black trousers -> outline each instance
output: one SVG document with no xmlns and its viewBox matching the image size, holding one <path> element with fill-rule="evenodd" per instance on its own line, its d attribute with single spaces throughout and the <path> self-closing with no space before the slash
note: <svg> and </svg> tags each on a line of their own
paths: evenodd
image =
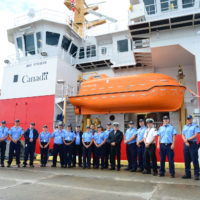
<svg viewBox="0 0 200 200">
<path fill-rule="evenodd" d="M 60 163 L 62 167 L 64 165 L 63 152 L 63 144 L 54 144 L 53 147 L 53 165 L 56 166 L 57 161 L 57 157 L 59 153 L 60 160 Z"/>
<path fill-rule="evenodd" d="M 14 154 L 15 151 L 16 155 L 16 162 L 18 166 L 20 163 L 20 155 L 21 143 L 19 140 L 16 145 L 13 141 L 10 142 L 9 151 L 9 155 L 8 164 L 9 166 L 12 162 Z"/>
<path fill-rule="evenodd" d="M 137 168 L 137 147 L 136 143 L 131 143 L 133 144 L 128 144 L 126 145 L 126 149 L 128 164 L 128 168 L 131 169 L 136 170 Z"/>
<path fill-rule="evenodd" d="M 82 146 L 80 145 L 74 145 L 74 149 L 73 160 L 73 164 L 75 167 L 76 163 L 76 155 L 78 155 L 79 165 L 80 166 L 82 166 Z"/>
<path fill-rule="evenodd" d="M 5 155 L 6 147 L 6 143 L 7 142 L 3 141 L 1 142 L 0 143 L 1 158 L 1 165 L 5 164 L 4 163 Z"/>
<path fill-rule="evenodd" d="M 47 148 L 40 148 L 41 158 L 41 163 L 42 165 L 46 165 L 48 160 L 48 154 L 49 146 L 45 147 Z M 41 142 L 41 145 L 44 147 L 47 143 L 48 142 Z"/>
<path fill-rule="evenodd" d="M 64 157 L 63 155 L 64 161 L 64 165 L 67 166 L 67 165 L 71 167 L 72 158 L 73 144 L 72 144 L 68 146 L 64 144 Z"/>
<path fill-rule="evenodd" d="M 96 147 L 95 145 L 95 161 L 96 161 L 95 165 L 98 169 L 99 165 L 99 158 L 101 158 L 101 168 L 104 168 L 104 162 L 105 150 L 105 146 L 104 145 L 100 147 Z"/>
<path fill-rule="evenodd" d="M 120 166 L 120 161 L 121 147 L 120 145 L 115 145 L 117 146 L 111 146 L 111 168 L 115 168 L 115 158 L 117 155 L 117 168 L 120 169 L 121 165 Z"/>
<path fill-rule="evenodd" d="M 106 142 L 105 145 L 105 163 L 104 161 L 105 165 L 105 168 L 108 168 L 108 161 L 110 157 L 111 147 L 110 148 L 110 143 Z"/>
<path fill-rule="evenodd" d="M 92 164 L 94 167 L 96 162 L 95 158 L 96 160 L 95 155 L 95 145 L 93 143 L 91 147 L 91 152 L 93 156 L 93 160 Z"/>
<path fill-rule="evenodd" d="M 35 148 L 35 143 L 27 143 L 29 144 L 25 144 L 24 159 L 24 163 L 22 164 L 27 165 L 28 156 L 30 155 L 30 165 L 33 165 L 34 156 Z"/>
<path fill-rule="evenodd" d="M 87 160 L 87 166 L 90 167 L 91 165 L 91 157 L 92 147 L 91 146 L 88 148 L 87 148 L 83 146 L 83 166 L 86 167 L 86 158 Z"/>
<path fill-rule="evenodd" d="M 157 172 L 157 160 L 155 152 L 156 148 L 155 144 L 152 144 L 148 147 L 150 148 L 146 148 L 145 146 L 145 169 L 149 172 L 151 172 L 150 160 L 152 160 L 152 165 L 154 173 L 155 172 Z"/>
</svg>

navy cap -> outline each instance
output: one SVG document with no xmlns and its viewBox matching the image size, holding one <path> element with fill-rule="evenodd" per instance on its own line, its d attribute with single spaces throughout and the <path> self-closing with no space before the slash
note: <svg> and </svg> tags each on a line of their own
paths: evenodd
<svg viewBox="0 0 200 200">
<path fill-rule="evenodd" d="M 114 122 L 113 125 L 114 126 L 119 126 L 119 123 L 118 122 Z"/>
<path fill-rule="evenodd" d="M 146 118 L 146 123 L 154 123 L 154 120 L 152 118 L 148 118 L 147 120 Z"/>
<path fill-rule="evenodd" d="M 6 121 L 4 120 L 0 122 L 3 124 L 6 124 Z"/>
<path fill-rule="evenodd" d="M 134 123 L 134 121 L 131 121 L 128 123 L 133 125 Z"/>
<path fill-rule="evenodd" d="M 58 126 L 63 126 L 63 124 L 64 123 L 60 122 L 59 121 Z"/>
<path fill-rule="evenodd" d="M 100 124 L 96 127 L 99 128 L 103 128 Z"/>
<path fill-rule="evenodd" d="M 86 126 L 86 129 L 90 129 L 90 126 Z"/>
<path fill-rule="evenodd" d="M 168 119 L 170 118 L 166 115 L 164 116 L 163 117 L 163 121 L 164 119 Z"/>
<path fill-rule="evenodd" d="M 139 119 L 139 122 L 144 122 L 144 119 Z"/>
<path fill-rule="evenodd" d="M 35 126 L 35 124 L 36 123 L 32 122 L 29 124 Z"/>
<path fill-rule="evenodd" d="M 72 127 L 72 125 L 73 124 L 69 123 L 68 122 L 67 127 Z"/>
<path fill-rule="evenodd" d="M 76 125 L 77 129 L 78 128 L 82 127 L 80 125 Z"/>
<path fill-rule="evenodd" d="M 111 126 L 112 125 L 111 122 L 108 122 L 107 125 Z"/>
<path fill-rule="evenodd" d="M 44 125 L 43 128 L 48 128 L 48 126 L 46 125 Z"/>
<path fill-rule="evenodd" d="M 16 119 L 15 122 L 20 122 L 20 120 Z"/>
<path fill-rule="evenodd" d="M 188 119 L 193 119 L 192 115 L 188 115 L 187 118 Z"/>
</svg>

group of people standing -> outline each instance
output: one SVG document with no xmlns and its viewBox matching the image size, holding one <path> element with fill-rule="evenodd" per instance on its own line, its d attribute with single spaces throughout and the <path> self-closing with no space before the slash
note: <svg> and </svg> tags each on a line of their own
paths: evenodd
<svg viewBox="0 0 200 200">
<path fill-rule="evenodd" d="M 39 137 L 40 152 L 41 154 L 41 167 L 46 167 L 49 151 L 49 145 L 52 137 L 54 141 L 53 148 L 53 163 L 51 167 L 56 167 L 57 161 L 57 157 L 59 154 L 61 167 L 66 168 L 76 167 L 76 157 L 78 154 L 78 163 L 79 167 L 87 168 L 91 168 L 91 158 L 93 154 L 93 168 L 98 169 L 98 168 L 105 169 L 109 167 L 109 159 L 111 166 L 110 170 L 120 170 L 121 143 L 124 136 L 124 142 L 126 145 L 126 150 L 128 163 L 128 167 L 125 169 L 136 173 L 138 166 L 141 173 L 146 174 L 151 174 L 151 167 L 153 171 L 154 176 L 158 175 L 158 171 L 156 153 L 156 147 L 160 152 L 160 176 L 165 176 L 165 161 L 167 155 L 169 162 L 169 169 L 171 177 L 175 178 L 174 155 L 174 151 L 176 130 L 169 122 L 169 116 L 163 116 L 163 125 L 159 127 L 158 131 L 153 127 L 154 122 L 153 119 L 146 119 L 146 127 L 143 119 L 138 120 L 140 128 L 137 130 L 133 121 L 129 121 L 129 127 L 123 137 L 123 133 L 119 130 L 119 123 L 115 122 L 112 127 L 112 123 L 107 123 L 107 127 L 105 131 L 103 131 L 103 127 L 99 124 L 96 131 L 94 125 L 88 126 L 83 134 L 80 125 L 76 126 L 75 131 L 72 130 L 72 124 L 67 124 L 67 130 L 63 130 L 63 122 L 58 122 L 58 128 L 51 134 L 48 130 L 47 124 L 43 126 L 43 131 L 39 134 L 35 127 L 35 123 L 31 123 L 29 128 L 24 132 L 22 128 L 19 125 L 19 120 L 15 120 L 15 125 L 9 130 L 6 126 L 6 121 L 1 121 L 0 134 L 1 167 L 4 167 L 4 162 L 7 138 L 10 137 L 9 155 L 7 167 L 10 167 L 15 151 L 17 167 L 20 167 L 20 153 L 21 143 L 20 141 L 23 135 L 25 139 L 25 146 L 23 167 L 26 167 L 28 158 L 30 156 L 29 167 L 34 167 L 33 162 L 36 142 Z M 197 138 L 200 131 L 197 125 L 193 123 L 193 119 L 190 114 L 187 118 L 187 124 L 183 127 L 182 136 L 184 143 L 185 174 L 182 178 L 186 179 L 191 178 L 191 170 L 190 165 L 192 160 L 194 167 L 194 172 L 195 180 L 199 180 L 199 170 L 198 153 Z M 115 160 L 117 156 L 117 165 L 116 167 Z M 158 137 L 157 146 L 156 145 L 156 140 Z"/>
</svg>

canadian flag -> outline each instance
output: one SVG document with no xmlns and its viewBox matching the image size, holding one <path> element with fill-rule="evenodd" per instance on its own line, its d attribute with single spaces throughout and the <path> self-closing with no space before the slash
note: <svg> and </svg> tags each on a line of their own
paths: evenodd
<svg viewBox="0 0 200 200">
<path fill-rule="evenodd" d="M 74 13 L 75 11 L 75 0 L 71 0 L 72 10 Z"/>
</svg>

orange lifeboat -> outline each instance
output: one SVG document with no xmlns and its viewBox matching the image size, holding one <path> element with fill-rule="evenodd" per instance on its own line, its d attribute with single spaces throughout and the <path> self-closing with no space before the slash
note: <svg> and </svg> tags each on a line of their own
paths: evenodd
<svg viewBox="0 0 200 200">
<path fill-rule="evenodd" d="M 104 74 L 96 76 L 91 76 L 88 80 L 83 82 L 80 89 L 79 95 L 70 97 L 71 104 L 75 106 L 75 113 L 84 115 L 93 114 L 125 113 L 129 113 L 164 112 L 175 111 L 181 108 L 183 102 L 185 89 L 187 89 L 184 86 L 180 85 L 178 81 L 166 75 L 153 73 L 143 74 L 127 76 L 115 77 L 108 77 Z"/>
</svg>

